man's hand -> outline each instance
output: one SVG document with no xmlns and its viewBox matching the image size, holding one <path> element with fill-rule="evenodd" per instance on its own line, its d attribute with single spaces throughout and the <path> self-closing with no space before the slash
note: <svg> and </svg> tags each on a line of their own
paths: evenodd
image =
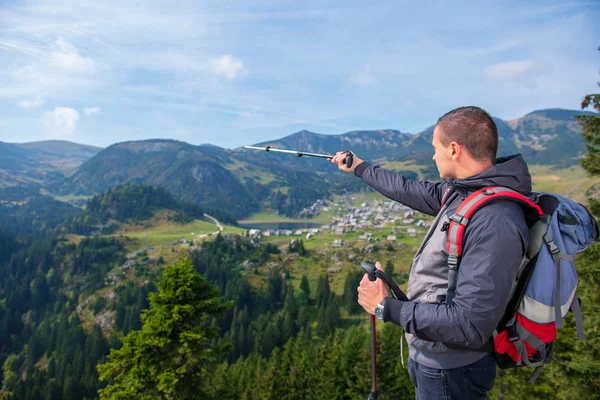
<svg viewBox="0 0 600 400">
<path fill-rule="evenodd" d="M 337 152 L 333 158 L 332 157 L 331 162 L 338 165 L 338 169 L 339 169 L 345 172 L 353 172 L 356 167 L 357 166 L 364 161 L 359 158 L 353 153 L 353 162 L 350 168 L 349 168 L 345 165 L 346 153 L 347 152 Z"/>
<path fill-rule="evenodd" d="M 368 279 L 368 274 L 365 274 L 362 279 L 358 288 L 358 302 L 369 314 L 374 315 L 374 310 L 377 304 L 390 295 L 384 283 L 381 279 L 377 279 L 373 282 Z M 376 268 L 382 271 L 382 265 L 378 262 L 376 262 Z"/>
</svg>

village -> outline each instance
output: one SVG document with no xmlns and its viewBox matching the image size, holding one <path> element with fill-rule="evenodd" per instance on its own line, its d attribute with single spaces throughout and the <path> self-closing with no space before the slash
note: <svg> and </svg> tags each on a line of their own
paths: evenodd
<svg viewBox="0 0 600 400">
<path fill-rule="evenodd" d="M 349 199 L 332 202 L 325 199 L 320 199 L 302 211 L 299 216 L 313 218 L 322 213 L 334 212 L 331 223 L 322 225 L 318 228 L 290 229 L 249 229 L 248 236 L 255 238 L 274 236 L 303 236 L 307 241 L 320 234 L 333 234 L 342 236 L 352 232 L 361 232 L 357 239 L 366 241 L 379 240 L 373 238 L 373 231 L 385 228 L 391 228 L 391 234 L 386 236 L 386 240 L 392 242 L 396 241 L 398 235 L 405 235 L 411 237 L 416 237 L 418 228 L 428 227 L 431 223 L 426 221 L 426 216 L 408 207 L 390 200 L 380 200 L 374 199 L 369 202 L 363 202 L 358 206 L 354 205 L 357 197 L 350 197 Z M 344 246 L 343 239 L 334 239 L 333 246 Z"/>
</svg>

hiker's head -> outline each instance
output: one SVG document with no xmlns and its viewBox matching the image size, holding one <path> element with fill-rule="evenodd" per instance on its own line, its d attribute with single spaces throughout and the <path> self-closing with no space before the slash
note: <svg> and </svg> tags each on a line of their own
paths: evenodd
<svg viewBox="0 0 600 400">
<path fill-rule="evenodd" d="M 469 106 L 455 109 L 440 117 L 434 130 L 432 143 L 435 152 L 433 157 L 442 179 L 457 178 L 464 178 L 478 173 L 492 166 L 496 157 L 498 142 L 498 134 L 496 125 L 488 113 L 479 107 Z"/>
</svg>

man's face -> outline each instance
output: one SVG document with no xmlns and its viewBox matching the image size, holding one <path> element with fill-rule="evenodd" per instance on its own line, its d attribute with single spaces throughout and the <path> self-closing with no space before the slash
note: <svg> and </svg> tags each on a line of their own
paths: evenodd
<svg viewBox="0 0 600 400">
<path fill-rule="evenodd" d="M 434 130 L 432 144 L 434 151 L 433 159 L 436 164 L 437 168 L 442 179 L 447 179 L 454 178 L 454 161 L 451 154 L 452 150 L 449 146 L 443 146 L 439 139 L 441 135 L 441 130 L 437 125 Z"/>
</svg>

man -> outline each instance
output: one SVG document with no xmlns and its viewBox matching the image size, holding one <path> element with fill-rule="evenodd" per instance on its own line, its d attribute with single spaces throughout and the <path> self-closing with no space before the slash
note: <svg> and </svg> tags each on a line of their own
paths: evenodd
<svg viewBox="0 0 600 400">
<path fill-rule="evenodd" d="M 360 305 L 368 312 L 387 322 L 396 323 L 404 329 L 409 346 L 409 375 L 416 389 L 416 399 L 483 399 L 493 386 L 496 374 L 496 364 L 491 352 L 490 339 L 507 305 L 512 285 L 527 247 L 528 231 L 522 208 L 516 203 L 502 200 L 491 202 L 474 214 L 466 228 L 455 296 L 449 303 L 445 302 L 448 283 L 447 225 L 450 218 L 467 195 L 481 188 L 496 185 L 510 188 L 524 194 L 531 192 L 531 178 L 525 163 L 520 155 L 496 159 L 498 140 L 497 127 L 487 112 L 477 107 L 461 107 L 447 113 L 438 120 L 433 135 L 434 159 L 443 183 L 410 180 L 395 173 L 367 163 L 355 156 L 353 165 L 349 168 L 344 165 L 345 153 L 339 152 L 331 159 L 342 171 L 352 172 L 385 196 L 421 212 L 436 217 L 414 259 L 409 276 L 407 295 L 410 301 L 404 302 L 388 297 L 388 292 L 381 279 L 371 283 L 365 274 L 358 289 Z"/>
</svg>

